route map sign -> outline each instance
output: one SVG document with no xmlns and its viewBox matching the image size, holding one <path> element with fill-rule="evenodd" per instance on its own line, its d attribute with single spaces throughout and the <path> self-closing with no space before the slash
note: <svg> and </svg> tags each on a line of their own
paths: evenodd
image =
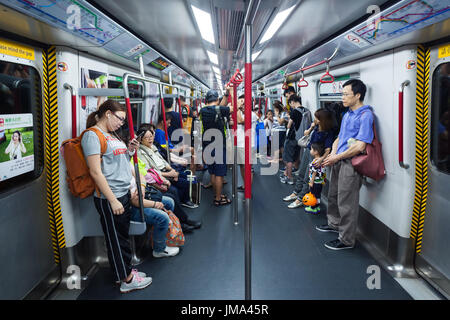
<svg viewBox="0 0 450 320">
<path fill-rule="evenodd" d="M 450 8 L 449 1 L 437 0 L 412 0 L 408 1 L 403 1 L 397 4 L 387 11 L 376 16 L 368 23 L 353 30 L 352 31 L 358 36 L 372 44 L 390 39 L 399 35 L 416 30 L 441 21 L 450 17 Z"/>
</svg>

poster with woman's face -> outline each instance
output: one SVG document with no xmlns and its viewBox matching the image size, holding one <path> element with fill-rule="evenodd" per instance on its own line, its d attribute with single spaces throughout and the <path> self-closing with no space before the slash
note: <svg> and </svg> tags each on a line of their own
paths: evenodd
<svg viewBox="0 0 450 320">
<path fill-rule="evenodd" d="M 27 114 L 0 115 L 0 181 L 2 181 L 34 170 L 34 155 L 33 124 L 33 117 L 31 113 Z"/>
</svg>

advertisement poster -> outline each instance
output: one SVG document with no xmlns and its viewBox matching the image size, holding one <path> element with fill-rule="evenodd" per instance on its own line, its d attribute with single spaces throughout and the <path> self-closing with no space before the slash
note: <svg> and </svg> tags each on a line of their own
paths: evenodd
<svg viewBox="0 0 450 320">
<path fill-rule="evenodd" d="M 170 63 L 163 58 L 161 57 L 159 57 L 153 61 L 152 62 L 147 65 L 149 65 L 157 69 L 162 70 L 163 70 L 170 66 Z"/>
<path fill-rule="evenodd" d="M 92 70 L 85 68 L 81 68 L 81 88 L 108 88 L 108 76 L 106 72 L 103 72 Z M 86 127 L 86 121 L 90 113 L 95 112 L 103 102 L 107 100 L 107 97 L 81 96 L 81 107 L 79 121 L 79 132 L 81 133 Z"/>
<path fill-rule="evenodd" d="M 159 92 L 158 85 L 151 83 L 149 87 L 149 93 L 147 97 L 148 97 L 149 101 L 148 100 L 148 105 L 150 108 L 149 112 L 150 112 L 149 118 L 149 122 L 155 124 L 156 126 L 158 119 L 160 104 L 160 97 Z"/>
<path fill-rule="evenodd" d="M 33 117 L 31 113 L 27 114 L 0 115 L 0 181 L 6 180 L 11 178 L 34 170 L 34 151 L 33 128 Z"/>
</svg>

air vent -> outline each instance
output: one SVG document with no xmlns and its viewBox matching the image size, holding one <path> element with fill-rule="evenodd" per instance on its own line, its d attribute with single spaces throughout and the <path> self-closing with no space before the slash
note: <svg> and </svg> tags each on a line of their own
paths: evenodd
<svg viewBox="0 0 450 320">
<path fill-rule="evenodd" d="M 219 40 L 219 48 L 223 50 L 230 50 L 235 51 L 237 48 L 240 34 L 244 24 L 245 12 L 243 11 L 228 10 L 226 9 L 216 7 L 216 14 L 218 26 Z"/>
</svg>

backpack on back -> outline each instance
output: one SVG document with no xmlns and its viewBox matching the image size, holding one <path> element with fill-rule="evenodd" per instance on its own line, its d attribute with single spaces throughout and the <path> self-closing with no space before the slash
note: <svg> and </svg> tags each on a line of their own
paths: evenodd
<svg viewBox="0 0 450 320">
<path fill-rule="evenodd" d="M 88 128 L 78 137 L 63 141 L 60 150 L 66 164 L 67 181 L 70 192 L 76 197 L 85 198 L 92 195 L 95 190 L 100 197 L 100 193 L 94 181 L 90 175 L 88 167 L 82 150 L 81 141 L 84 134 L 88 131 L 92 131 L 96 133 L 99 139 L 101 148 L 101 156 L 107 151 L 107 143 L 106 138 L 97 128 Z"/>
</svg>

